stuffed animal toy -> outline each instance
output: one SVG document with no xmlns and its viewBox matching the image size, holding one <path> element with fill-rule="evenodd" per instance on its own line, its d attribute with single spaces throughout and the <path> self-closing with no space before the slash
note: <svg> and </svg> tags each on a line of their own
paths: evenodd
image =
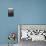
<svg viewBox="0 0 46 46">
<path fill-rule="evenodd" d="M 10 33 L 8 37 L 9 40 L 14 40 L 15 42 L 16 34 L 14 32 L 12 33 Z"/>
</svg>

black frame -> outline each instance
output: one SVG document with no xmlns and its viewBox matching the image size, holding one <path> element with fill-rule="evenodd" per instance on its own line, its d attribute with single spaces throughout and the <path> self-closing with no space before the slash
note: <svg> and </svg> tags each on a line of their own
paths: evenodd
<svg viewBox="0 0 46 46">
<path fill-rule="evenodd" d="M 14 15 L 14 9 L 12 8 L 8 8 L 8 17 L 13 17 Z"/>
</svg>

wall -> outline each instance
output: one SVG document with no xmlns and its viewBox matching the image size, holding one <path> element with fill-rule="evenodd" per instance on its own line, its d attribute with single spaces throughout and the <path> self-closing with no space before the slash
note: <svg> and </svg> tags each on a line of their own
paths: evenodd
<svg viewBox="0 0 46 46">
<path fill-rule="evenodd" d="M 0 44 L 3 43 L 7 43 L 8 41 L 7 37 L 10 31 L 11 32 L 18 32 L 17 29 L 17 24 L 46 24 L 46 0 L 9 0 L 11 1 L 7 0 L 0 0 Z M 8 16 L 7 12 L 8 14 L 8 9 L 9 7 L 13 7 L 14 8 L 14 12 L 15 16 L 13 17 L 8 17 Z M 17 40 L 16 41 L 17 43 Z"/>
</svg>

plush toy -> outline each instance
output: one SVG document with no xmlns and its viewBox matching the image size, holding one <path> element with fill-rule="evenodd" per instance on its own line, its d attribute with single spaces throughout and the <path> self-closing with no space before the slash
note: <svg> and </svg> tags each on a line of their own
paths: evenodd
<svg viewBox="0 0 46 46">
<path fill-rule="evenodd" d="M 9 34 L 8 38 L 11 42 L 12 41 L 11 45 L 14 43 L 12 42 L 16 43 L 14 42 L 16 38 L 16 33 L 13 32 Z M 8 46 L 10 46 L 10 44 L 8 41 Z"/>
<path fill-rule="evenodd" d="M 15 42 L 16 34 L 14 32 L 12 33 L 10 33 L 8 37 L 9 40 L 14 40 Z"/>
</svg>

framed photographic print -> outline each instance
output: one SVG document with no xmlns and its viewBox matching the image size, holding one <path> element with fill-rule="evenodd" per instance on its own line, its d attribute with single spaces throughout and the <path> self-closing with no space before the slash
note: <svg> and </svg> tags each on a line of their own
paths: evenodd
<svg viewBox="0 0 46 46">
<path fill-rule="evenodd" d="M 14 9 L 12 8 L 8 8 L 8 17 L 13 17 L 14 15 Z"/>
</svg>

